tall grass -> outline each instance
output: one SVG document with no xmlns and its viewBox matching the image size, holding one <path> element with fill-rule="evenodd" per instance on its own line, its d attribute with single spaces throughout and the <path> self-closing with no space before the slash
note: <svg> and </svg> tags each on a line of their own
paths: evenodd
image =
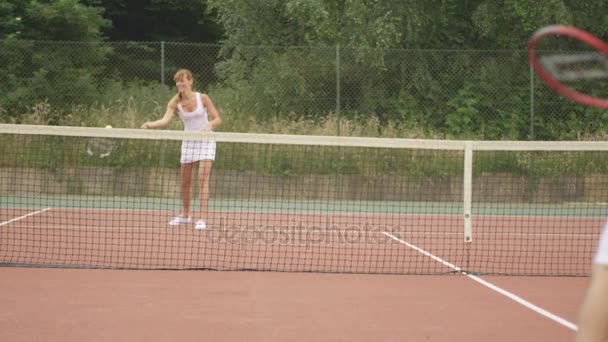
<svg viewBox="0 0 608 342">
<path fill-rule="evenodd" d="M 443 176 L 462 173 L 462 153 L 387 149 L 335 148 L 320 149 L 300 146 L 271 146 L 236 144 L 219 144 L 216 168 L 236 170 L 256 170 L 261 173 L 288 176 L 306 172 L 314 174 L 355 173 L 366 175 L 395 173 L 416 177 L 431 175 Z M 342 136 L 435 139 L 443 139 L 443 132 L 430 132 L 419 127 L 395 122 L 380 123 L 377 119 L 343 114 L 340 118 L 336 113 L 328 113 L 320 119 L 307 119 L 295 114 L 289 117 L 277 117 L 261 120 L 248 113 L 231 110 L 228 99 L 210 94 L 222 116 L 223 124 L 216 131 L 324 136 Z M 54 168 L 65 164 L 110 165 L 120 169 L 139 166 L 179 167 L 179 142 L 156 142 L 151 145 L 141 146 L 141 142 L 130 140 L 123 142 L 119 151 L 106 160 L 101 161 L 93 159 L 78 151 L 72 154 L 40 153 L 48 150 L 48 146 L 54 146 L 53 151 L 83 143 L 82 141 L 43 139 L 18 141 L 4 136 L 0 150 L 4 156 L 0 166 L 21 165 Z M 70 126 L 101 127 L 108 125 L 118 128 L 139 128 L 143 122 L 161 118 L 174 91 L 158 84 L 108 83 L 103 90 L 103 99 L 90 105 L 74 106 L 61 115 L 60 125 Z M 565 153 L 557 154 L 497 152 L 476 154 L 474 172 L 505 172 L 517 174 L 527 174 L 532 168 L 539 175 L 563 174 L 608 173 L 608 160 L 599 153 Z M 32 104 L 14 123 L 45 125 L 58 115 L 47 101 Z M 582 135 L 581 140 L 605 140 L 605 135 Z M 181 130 L 182 126 L 177 116 L 167 129 Z M 313 155 L 314 159 L 294 158 L 295 154 Z M 23 159 L 23 155 L 34 155 L 38 158 Z"/>
</svg>

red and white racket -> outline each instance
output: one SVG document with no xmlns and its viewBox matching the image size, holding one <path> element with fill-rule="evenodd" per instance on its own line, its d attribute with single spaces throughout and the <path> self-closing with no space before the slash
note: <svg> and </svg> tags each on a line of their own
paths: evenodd
<svg viewBox="0 0 608 342">
<path fill-rule="evenodd" d="M 576 28 L 564 25 L 552 25 L 538 30 L 531 38 L 528 43 L 528 57 L 535 72 L 552 88 L 560 94 L 584 105 L 600 108 L 608 109 L 608 45 L 598 38 L 587 32 Z"/>
</svg>

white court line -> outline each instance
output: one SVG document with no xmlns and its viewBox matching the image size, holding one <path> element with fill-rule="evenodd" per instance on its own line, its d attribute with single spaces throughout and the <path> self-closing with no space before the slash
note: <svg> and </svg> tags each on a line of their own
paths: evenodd
<svg viewBox="0 0 608 342">
<path fill-rule="evenodd" d="M 579 328 L 574 324 L 550 312 L 535 305 L 516 295 L 501 288 L 486 281 L 481 278 L 474 275 L 468 274 L 459 267 L 452 264 L 424 250 L 419 247 L 401 239 L 388 232 L 384 232 L 385 235 L 399 242 L 436 261 L 443 265 L 448 267 L 468 277 L 474 281 L 479 283 L 503 295 L 525 307 L 570 329 L 575 331 Z"/>
<path fill-rule="evenodd" d="M 586 238 L 591 237 L 595 238 L 602 232 L 576 233 L 571 234 L 569 233 L 527 233 L 505 232 L 477 232 L 478 239 L 487 237 L 483 235 L 491 235 L 490 238 L 495 238 L 499 236 L 509 237 L 540 238 L 556 237 L 579 238 Z M 415 236 L 462 236 L 463 232 L 436 232 L 414 231 L 406 231 L 399 231 L 412 237 Z M 462 226 L 458 228 L 462 231 Z"/>
<path fill-rule="evenodd" d="M 4 221 L 0 223 L 0 226 L 3 226 L 22 219 L 39 214 L 47 211 L 51 209 L 52 208 L 47 208 L 33 212 L 11 219 L 7 221 Z"/>
</svg>

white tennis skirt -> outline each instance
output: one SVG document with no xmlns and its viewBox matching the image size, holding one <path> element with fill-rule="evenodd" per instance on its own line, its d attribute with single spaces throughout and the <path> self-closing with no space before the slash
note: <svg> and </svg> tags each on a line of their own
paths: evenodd
<svg viewBox="0 0 608 342">
<path fill-rule="evenodd" d="M 194 141 L 186 140 L 182 142 L 180 163 L 182 164 L 195 162 L 203 160 L 215 160 L 216 148 L 216 141 Z"/>
</svg>

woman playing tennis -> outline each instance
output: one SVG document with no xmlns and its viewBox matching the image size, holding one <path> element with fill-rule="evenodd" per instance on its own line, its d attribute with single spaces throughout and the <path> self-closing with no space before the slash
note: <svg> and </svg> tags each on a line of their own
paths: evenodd
<svg viewBox="0 0 608 342">
<path fill-rule="evenodd" d="M 192 73 L 185 69 L 179 69 L 173 77 L 179 92 L 169 101 L 165 115 L 159 120 L 144 123 L 141 127 L 146 129 L 151 128 L 165 127 L 169 124 L 176 110 L 187 132 L 210 132 L 221 124 L 221 119 L 212 101 L 208 95 L 192 91 L 193 79 Z M 197 162 L 199 163 L 198 178 L 200 206 L 200 219 L 195 222 L 195 229 L 206 229 L 207 211 L 209 195 L 209 178 L 216 151 L 216 143 L 212 141 L 183 141 L 181 148 L 181 184 L 182 210 L 181 214 L 170 221 L 168 225 L 173 226 L 190 223 L 193 221 L 190 215 L 190 204 L 193 173 Z"/>
</svg>

